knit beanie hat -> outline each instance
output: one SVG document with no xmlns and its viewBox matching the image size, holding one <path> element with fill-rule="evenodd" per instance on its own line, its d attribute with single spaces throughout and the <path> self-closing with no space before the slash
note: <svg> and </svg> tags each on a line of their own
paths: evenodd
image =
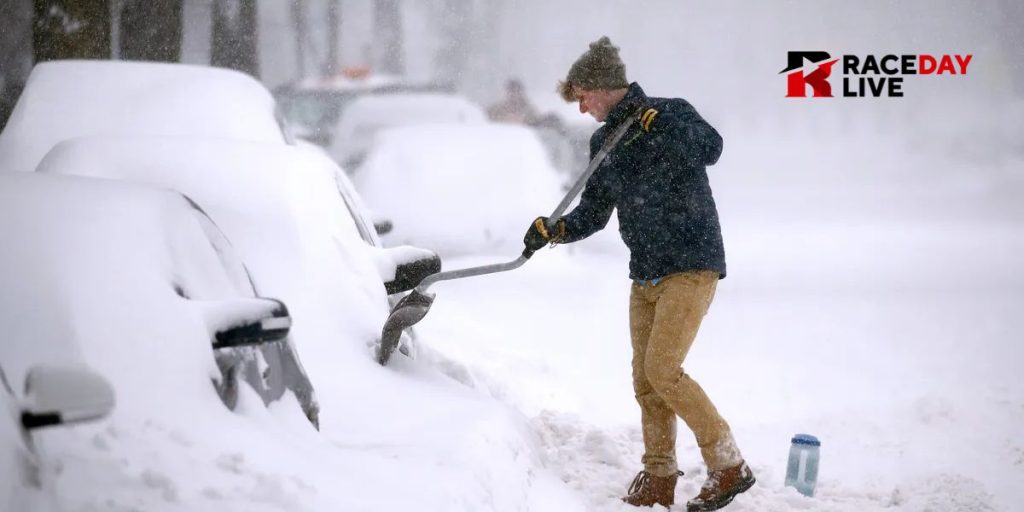
<svg viewBox="0 0 1024 512">
<path fill-rule="evenodd" d="M 572 86 L 587 90 L 609 90 L 625 88 L 629 86 L 625 73 L 625 67 L 619 56 L 619 48 L 611 44 L 610 40 L 607 36 L 603 36 L 598 40 L 589 44 L 588 50 L 579 57 L 571 67 L 565 80 L 559 83 L 559 92 L 564 100 L 570 102 L 576 101 L 571 91 Z"/>
</svg>

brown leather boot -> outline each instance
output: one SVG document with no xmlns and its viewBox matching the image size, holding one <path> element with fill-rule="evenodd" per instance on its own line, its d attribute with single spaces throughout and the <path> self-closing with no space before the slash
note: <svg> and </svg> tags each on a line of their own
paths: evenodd
<svg viewBox="0 0 1024 512">
<path fill-rule="evenodd" d="M 621 499 L 626 503 L 635 506 L 643 506 L 650 507 L 657 504 L 667 507 L 673 505 L 676 484 L 679 476 L 683 475 L 682 471 L 667 477 L 659 477 L 642 470 L 637 474 L 629 488 L 626 496 Z"/>
<path fill-rule="evenodd" d="M 687 512 L 707 512 L 721 509 L 727 505 L 739 494 L 747 490 L 754 485 L 755 481 L 754 475 L 745 462 L 734 467 L 719 471 L 710 471 L 707 479 L 703 485 L 699 495 L 687 503 Z"/>
</svg>

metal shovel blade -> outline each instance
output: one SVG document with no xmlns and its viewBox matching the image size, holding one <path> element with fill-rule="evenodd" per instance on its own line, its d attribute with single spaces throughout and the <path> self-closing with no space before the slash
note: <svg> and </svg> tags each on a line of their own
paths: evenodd
<svg viewBox="0 0 1024 512">
<path fill-rule="evenodd" d="M 402 332 L 406 329 L 419 322 L 427 313 L 433 302 L 434 298 L 433 294 L 424 294 L 414 289 L 410 294 L 401 299 L 391 312 L 384 325 L 378 355 L 378 363 L 386 366 L 392 354 L 398 346 L 400 341 Z"/>
</svg>

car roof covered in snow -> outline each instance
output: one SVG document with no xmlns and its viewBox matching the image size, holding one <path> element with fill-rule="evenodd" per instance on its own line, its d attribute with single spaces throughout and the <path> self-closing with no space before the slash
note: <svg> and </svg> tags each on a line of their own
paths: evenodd
<svg viewBox="0 0 1024 512">
<path fill-rule="evenodd" d="M 196 136 L 279 143 L 286 141 L 275 116 L 275 103 L 269 92 L 254 78 L 234 70 L 179 64 L 112 61 L 54 61 L 37 64 L 33 70 L 4 130 L 0 135 L 0 172 L 31 172 L 49 149 L 62 140 L 85 135 L 131 135 Z"/>
<path fill-rule="evenodd" d="M 376 153 L 389 152 L 407 153 L 411 156 L 446 155 L 444 159 L 421 158 L 418 165 L 420 169 L 436 166 L 446 167 L 452 158 L 467 162 L 487 162 L 528 174 L 539 172 L 554 172 L 543 146 L 535 131 L 528 127 L 516 124 L 487 122 L 479 125 L 444 123 L 429 123 L 388 128 L 381 131 L 374 148 Z M 459 149 L 455 154 L 447 154 L 453 149 Z"/>
<path fill-rule="evenodd" d="M 458 95 L 439 93 L 398 93 L 396 94 L 371 94 L 354 99 L 345 109 L 333 132 L 332 156 L 342 161 L 367 150 L 379 130 L 391 127 L 430 123 L 463 123 L 482 124 L 487 122 L 486 112 L 480 106 L 466 98 Z"/>
<path fill-rule="evenodd" d="M 347 108 L 338 126 L 345 126 L 351 124 L 370 123 L 382 125 L 406 124 L 414 122 L 486 122 L 486 114 L 479 105 L 462 96 L 451 94 L 422 92 L 418 93 L 371 94 L 354 99 Z"/>
</svg>

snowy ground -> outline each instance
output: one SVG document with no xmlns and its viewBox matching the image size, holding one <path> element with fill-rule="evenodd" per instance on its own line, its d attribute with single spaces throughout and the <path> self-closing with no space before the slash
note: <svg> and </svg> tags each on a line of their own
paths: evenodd
<svg viewBox="0 0 1024 512">
<path fill-rule="evenodd" d="M 1024 213 L 1019 204 L 1022 165 L 1007 164 L 1008 181 L 994 183 L 966 172 L 950 179 L 948 163 L 912 171 L 919 179 L 885 179 L 891 186 L 870 185 L 870 177 L 844 185 L 777 186 L 712 177 L 723 213 L 730 276 L 723 283 L 685 367 L 705 388 L 731 425 L 759 484 L 729 508 L 738 511 L 834 510 L 838 511 L 893 510 L 924 511 L 1015 510 L 1024 496 L 1024 385 L 1017 377 L 1024 354 L 1019 333 L 1024 329 Z M 599 240 L 543 252 L 514 273 L 438 285 L 435 305 L 419 329 L 426 341 L 424 359 L 436 361 L 450 375 L 522 411 L 541 440 L 545 464 L 582 495 L 588 510 L 631 510 L 617 501 L 639 466 L 642 446 L 630 381 L 627 305 L 626 255 L 608 231 Z M 811 432 L 823 440 L 818 494 L 812 500 L 782 486 L 790 435 Z M 698 450 L 682 428 L 677 451 L 685 475 L 677 490 L 677 504 L 696 494 L 703 477 Z M 447 269 L 499 260 L 496 256 L 445 261 Z M 712 173 L 747 163 L 725 160 Z M 929 180 L 928 169 L 948 175 Z"/>
</svg>

